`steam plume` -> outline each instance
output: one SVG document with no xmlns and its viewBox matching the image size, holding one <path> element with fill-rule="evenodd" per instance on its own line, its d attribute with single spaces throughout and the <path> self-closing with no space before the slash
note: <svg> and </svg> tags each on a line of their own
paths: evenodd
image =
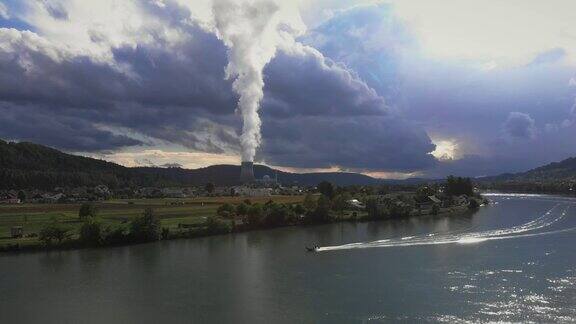
<svg viewBox="0 0 576 324">
<path fill-rule="evenodd" d="M 243 126 L 241 138 L 242 154 L 242 161 L 253 161 L 256 151 L 261 141 L 260 127 L 261 121 L 258 112 L 261 101 L 264 95 L 263 90 L 264 85 L 263 70 L 275 55 L 278 47 L 281 43 L 293 41 L 294 34 L 301 32 L 303 26 L 297 10 L 297 6 L 293 1 L 279 0 L 214 0 L 212 10 L 217 34 L 228 48 L 228 64 L 226 68 L 226 78 L 233 80 L 233 91 L 239 95 L 238 110 L 242 116 Z"/>
</svg>

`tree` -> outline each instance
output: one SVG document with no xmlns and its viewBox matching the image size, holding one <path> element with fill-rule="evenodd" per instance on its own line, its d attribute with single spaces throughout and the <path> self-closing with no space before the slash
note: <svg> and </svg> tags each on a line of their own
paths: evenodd
<svg viewBox="0 0 576 324">
<path fill-rule="evenodd" d="M 297 204 L 293 205 L 293 210 L 297 215 L 301 215 L 305 213 L 306 211 L 305 207 L 304 207 L 300 204 Z"/>
<path fill-rule="evenodd" d="M 20 190 L 18 193 L 18 200 L 19 198 L 20 202 L 22 202 L 26 201 L 26 193 L 24 191 Z"/>
<path fill-rule="evenodd" d="M 412 208 L 407 204 L 401 201 L 395 201 L 390 204 L 388 212 L 389 216 L 398 218 L 407 217 L 409 216 Z"/>
<path fill-rule="evenodd" d="M 480 206 L 479 202 L 475 199 L 471 198 L 473 199 L 470 199 L 468 207 L 470 209 L 478 209 Z"/>
<path fill-rule="evenodd" d="M 40 241 L 44 244 L 48 246 L 52 244 L 55 240 L 59 245 L 66 239 L 70 238 L 71 234 L 70 229 L 59 225 L 55 220 L 53 222 L 41 229 L 38 237 Z"/>
<path fill-rule="evenodd" d="M 469 196 L 473 196 L 473 186 L 472 182 L 470 178 L 464 178 L 460 177 L 448 176 L 446 182 L 446 194 L 451 195 L 461 195 L 463 194 Z"/>
<path fill-rule="evenodd" d="M 217 209 L 217 215 L 228 218 L 229 217 L 233 217 L 235 212 L 235 210 L 234 206 L 228 203 L 226 203 L 222 205 Z"/>
<path fill-rule="evenodd" d="M 167 227 L 163 227 L 161 231 L 161 237 L 164 241 L 165 240 L 170 238 L 170 229 Z"/>
<path fill-rule="evenodd" d="M 438 204 L 434 204 L 431 211 L 432 215 L 438 215 L 440 211 L 440 208 Z"/>
<path fill-rule="evenodd" d="M 331 199 L 333 198 L 334 194 L 334 187 L 332 184 L 332 183 L 325 181 L 321 181 L 317 186 L 318 191 L 323 195 Z"/>
<path fill-rule="evenodd" d="M 127 230 L 125 227 L 117 227 L 113 229 L 112 230 L 109 226 L 105 232 L 105 242 L 108 244 L 120 244 L 130 240 L 130 236 L 126 234 Z"/>
<path fill-rule="evenodd" d="M 248 209 L 247 213 L 246 222 L 248 225 L 253 227 L 258 226 L 262 224 L 263 212 L 263 210 L 260 204 L 252 204 Z"/>
<path fill-rule="evenodd" d="M 284 205 L 277 204 L 273 203 L 268 206 L 266 212 L 265 222 L 267 226 L 278 226 L 286 224 L 291 215 L 290 210 Z"/>
<path fill-rule="evenodd" d="M 212 193 L 215 191 L 215 187 L 214 183 L 210 183 L 212 182 L 205 184 L 205 191 L 211 194 Z"/>
<path fill-rule="evenodd" d="M 317 202 L 313 195 L 309 193 L 305 196 L 305 198 L 303 204 L 305 209 L 308 211 L 311 211 L 315 209 L 317 204 Z"/>
<path fill-rule="evenodd" d="M 206 218 L 205 225 L 208 232 L 208 233 L 213 234 L 228 233 L 232 231 L 232 225 L 227 221 L 222 219 L 215 216 L 209 216 Z"/>
<path fill-rule="evenodd" d="M 97 209 L 95 205 L 90 203 L 85 203 L 81 205 L 79 212 L 79 218 L 82 220 L 92 217 L 96 217 L 97 215 Z"/>
<path fill-rule="evenodd" d="M 332 208 L 339 213 L 342 218 L 344 211 L 348 206 L 348 202 L 350 199 L 349 195 L 347 193 L 343 193 L 335 196 L 332 200 Z"/>
<path fill-rule="evenodd" d="M 136 241 L 152 241 L 160 239 L 161 231 L 160 221 L 155 217 L 154 213 L 152 208 L 146 208 L 143 215 L 135 219 L 131 223 L 131 234 Z"/>
<path fill-rule="evenodd" d="M 389 214 L 389 207 L 394 203 L 390 201 L 388 202 L 387 202 L 385 207 L 383 204 L 379 204 L 378 200 L 373 197 L 371 197 L 365 200 L 365 209 L 368 214 L 368 218 L 373 219 L 381 219 L 385 218 L 390 215 Z"/>
<path fill-rule="evenodd" d="M 314 222 L 324 222 L 329 220 L 330 218 L 330 209 L 331 205 L 330 201 L 327 196 L 321 195 L 317 202 L 317 205 L 315 209 L 311 214 L 311 220 Z"/>
<path fill-rule="evenodd" d="M 244 216 L 247 214 L 249 206 L 245 203 L 242 203 L 236 206 L 236 214 L 239 216 Z"/>
<path fill-rule="evenodd" d="M 100 245 L 103 241 L 103 231 L 102 224 L 94 218 L 90 217 L 84 223 L 81 227 L 79 234 L 81 242 L 87 245 Z"/>
</svg>

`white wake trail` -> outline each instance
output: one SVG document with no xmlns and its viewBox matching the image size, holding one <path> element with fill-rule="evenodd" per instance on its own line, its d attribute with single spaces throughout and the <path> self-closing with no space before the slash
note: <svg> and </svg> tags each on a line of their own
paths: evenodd
<svg viewBox="0 0 576 324">
<path fill-rule="evenodd" d="M 527 223 L 509 228 L 461 234 L 428 235 L 414 236 L 391 239 L 386 239 L 369 242 L 363 242 L 334 246 L 321 247 L 316 250 L 320 252 L 340 250 L 371 248 L 382 247 L 399 247 L 446 244 L 462 244 L 477 243 L 485 241 L 526 237 L 540 235 L 546 235 L 574 229 L 570 229 L 550 232 L 538 233 L 528 233 L 548 227 L 564 218 L 570 206 L 566 207 L 558 216 L 553 216 L 553 211 L 561 205 L 557 204 L 541 216 Z"/>
</svg>

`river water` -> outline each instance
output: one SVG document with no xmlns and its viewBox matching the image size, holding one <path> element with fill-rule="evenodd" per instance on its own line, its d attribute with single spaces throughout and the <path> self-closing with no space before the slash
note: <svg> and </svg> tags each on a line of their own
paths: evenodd
<svg viewBox="0 0 576 324">
<path fill-rule="evenodd" d="M 286 228 L 196 239 L 162 242 L 118 248 L 0 255 L 0 323 L 205 323 L 321 323 L 436 322 L 457 323 L 499 321 L 526 322 L 576 322 L 576 199 L 535 195 L 491 195 L 492 204 L 472 214 L 447 217 L 425 217 L 391 221 Z M 305 245 L 320 245 L 320 252 L 305 253 Z"/>
</svg>

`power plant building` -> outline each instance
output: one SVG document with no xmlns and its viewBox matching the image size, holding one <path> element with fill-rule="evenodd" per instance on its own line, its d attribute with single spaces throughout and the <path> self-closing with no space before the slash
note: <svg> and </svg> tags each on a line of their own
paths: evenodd
<svg viewBox="0 0 576 324">
<path fill-rule="evenodd" d="M 250 183 L 255 181 L 255 179 L 253 167 L 253 162 L 242 162 L 241 165 L 240 177 L 240 181 L 243 183 Z"/>
</svg>

